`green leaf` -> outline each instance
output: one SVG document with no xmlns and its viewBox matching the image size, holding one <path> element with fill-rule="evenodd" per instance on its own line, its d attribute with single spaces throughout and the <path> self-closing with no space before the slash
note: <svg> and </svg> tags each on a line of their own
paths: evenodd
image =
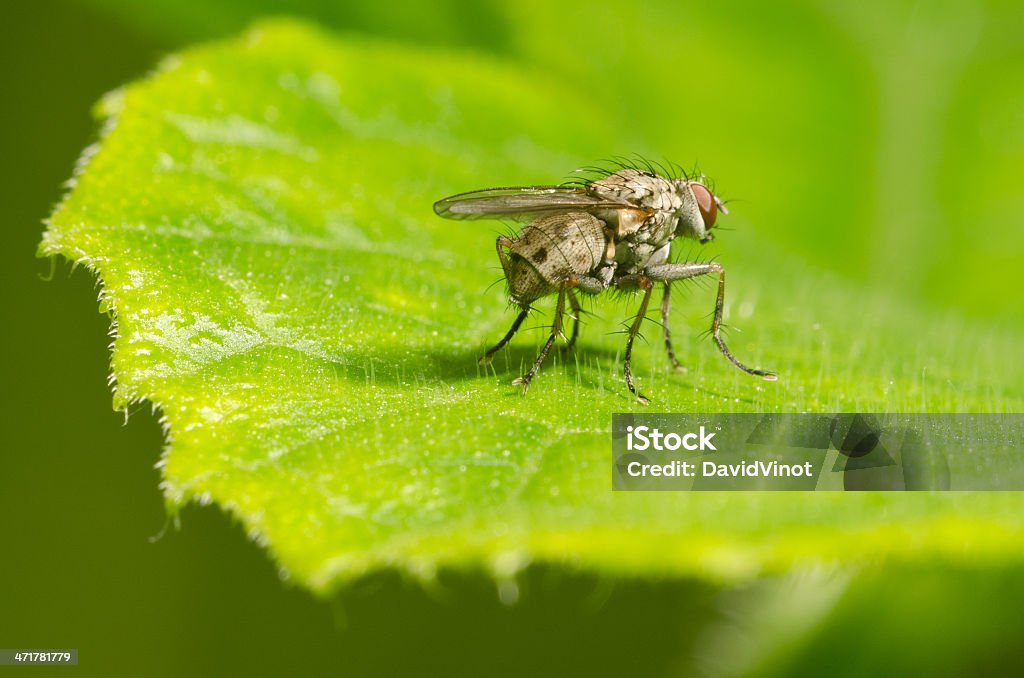
<svg viewBox="0 0 1024 678">
<path fill-rule="evenodd" d="M 417 50 L 362 39 L 333 37 L 301 23 L 263 23 L 239 39 L 200 47 L 168 60 L 156 74 L 104 99 L 105 134 L 50 223 L 40 251 L 87 265 L 103 280 L 102 306 L 116 321 L 112 365 L 117 409 L 148 400 L 163 412 L 169 442 L 162 463 L 166 498 L 172 510 L 193 499 L 228 508 L 275 556 L 285 573 L 321 593 L 373 568 L 394 567 L 429 578 L 439 567 L 483 568 L 505 578 L 537 559 L 610 572 L 734 579 L 805 563 L 923 556 L 1020 559 L 1024 500 L 1013 494 L 759 494 L 611 493 L 609 464 L 611 412 L 637 410 L 621 379 L 621 321 L 636 311 L 636 298 L 595 300 L 575 354 L 552 357 L 525 398 L 509 382 L 532 360 L 545 332 L 525 332 L 485 370 L 475 358 L 512 323 L 493 246 L 501 224 L 445 222 L 432 214 L 431 202 L 450 193 L 489 186 L 559 182 L 571 169 L 612 153 L 655 145 L 583 92 L 534 72 L 467 53 Z M 731 367 L 699 333 L 706 328 L 714 291 L 699 285 L 679 292 L 674 328 L 688 373 L 670 372 L 653 321 L 635 355 L 638 383 L 659 411 L 1020 411 L 1024 405 L 1020 363 L 1007 360 L 1020 346 L 1021 328 L 991 328 L 863 289 L 805 263 L 744 221 L 740 202 L 728 224 L 736 228 L 698 256 L 717 256 L 729 270 L 728 321 L 743 328 L 730 339 L 741 360 L 780 371 L 777 384 L 750 378 Z M 528 324 L 549 323 L 551 304 Z"/>
</svg>

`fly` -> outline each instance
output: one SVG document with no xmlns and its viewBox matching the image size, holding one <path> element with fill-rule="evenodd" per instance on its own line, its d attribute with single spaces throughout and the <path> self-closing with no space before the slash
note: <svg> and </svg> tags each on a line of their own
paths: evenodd
<svg viewBox="0 0 1024 678">
<path fill-rule="evenodd" d="M 683 369 L 674 353 L 669 328 L 671 282 L 710 274 L 718 276 L 718 289 L 710 334 L 723 355 L 740 370 L 773 382 L 778 377 L 774 372 L 747 367 L 732 354 L 721 335 L 725 288 L 725 270 L 719 262 L 668 262 L 672 240 L 678 236 L 705 243 L 713 239 L 712 231 L 719 213 L 728 214 L 726 207 L 701 178 L 665 178 L 649 167 L 627 166 L 591 181 L 564 185 L 490 188 L 450 196 L 433 204 L 435 213 L 450 220 L 507 219 L 527 221 L 516 237 L 499 236 L 495 247 L 504 272 L 511 301 L 521 310 L 506 335 L 479 359 L 484 365 L 513 338 L 537 300 L 557 293 L 556 307 L 549 337 L 528 372 L 513 381 L 526 392 L 561 331 L 567 304 L 575 321 L 566 349 L 572 349 L 579 335 L 580 294 L 596 295 L 610 289 L 642 291 L 640 307 L 628 330 L 624 358 L 624 375 L 627 387 L 642 405 L 650 401 L 636 389 L 631 370 L 632 346 L 647 312 L 654 286 L 662 285 L 661 315 L 664 341 L 669 359 L 675 369 Z"/>
</svg>

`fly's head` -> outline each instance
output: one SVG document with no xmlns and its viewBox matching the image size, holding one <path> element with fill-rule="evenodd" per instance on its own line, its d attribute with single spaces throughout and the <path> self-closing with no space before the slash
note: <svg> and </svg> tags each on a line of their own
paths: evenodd
<svg viewBox="0 0 1024 678">
<path fill-rule="evenodd" d="M 676 230 L 677 235 L 696 239 L 703 243 L 715 239 L 711 231 L 715 224 L 718 214 L 729 214 L 723 201 L 715 195 L 712 191 L 703 181 L 684 178 L 673 180 L 682 203 L 677 213 L 678 217 L 678 224 Z"/>
</svg>

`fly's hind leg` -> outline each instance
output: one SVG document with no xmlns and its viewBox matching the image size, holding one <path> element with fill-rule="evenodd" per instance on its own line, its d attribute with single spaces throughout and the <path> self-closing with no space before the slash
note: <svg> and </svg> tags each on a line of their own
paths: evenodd
<svg viewBox="0 0 1024 678">
<path fill-rule="evenodd" d="M 479 359 L 478 363 L 482 365 L 486 365 L 490 363 L 496 353 L 509 343 L 528 315 L 531 309 L 528 306 L 523 308 L 504 337 L 495 345 L 491 348 Z"/>
<path fill-rule="evenodd" d="M 489 364 L 496 353 L 508 344 L 525 320 L 530 310 L 530 306 L 523 306 L 521 311 L 506 334 L 496 345 L 491 348 L 479 359 L 478 363 L 482 365 Z M 496 248 L 498 256 L 507 278 L 509 274 L 509 261 L 506 251 L 513 243 L 512 239 L 505 236 L 499 236 L 496 241 Z"/>
<path fill-rule="evenodd" d="M 567 282 L 560 285 L 553 321 L 550 334 L 533 365 L 526 374 L 512 381 L 513 385 L 521 385 L 524 394 L 528 391 L 530 383 L 540 368 L 547 356 L 556 338 L 561 335 L 563 315 L 565 308 L 565 302 L 570 286 Z"/>
<path fill-rule="evenodd" d="M 673 348 L 669 323 L 669 317 L 671 305 L 670 288 L 670 282 L 665 281 L 663 295 L 661 306 L 661 313 L 663 332 L 663 338 L 668 357 L 675 371 L 685 372 L 686 368 L 678 361 Z"/>
<path fill-rule="evenodd" d="M 580 324 L 580 317 L 582 313 L 581 305 L 576 297 L 574 290 L 571 289 L 567 291 L 567 298 L 569 303 L 571 314 L 570 314 L 574 321 L 572 331 L 567 344 L 560 349 L 564 352 L 567 353 L 573 350 L 579 334 Z"/>
<path fill-rule="evenodd" d="M 717 273 L 719 277 L 718 289 L 711 331 L 713 339 L 724 356 L 735 366 L 746 373 L 772 381 L 776 380 L 778 376 L 774 372 L 747 367 L 734 356 L 725 343 L 721 336 L 721 328 L 724 305 L 725 283 L 725 272 L 723 267 L 715 261 L 707 263 L 685 263 L 667 264 L 649 267 L 646 274 L 652 279 L 666 282 L 695 277 L 702 275 Z"/>
</svg>

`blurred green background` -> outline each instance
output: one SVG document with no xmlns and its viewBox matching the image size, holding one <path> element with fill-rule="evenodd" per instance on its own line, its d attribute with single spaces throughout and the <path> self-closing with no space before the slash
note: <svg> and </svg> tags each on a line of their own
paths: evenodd
<svg viewBox="0 0 1024 678">
<path fill-rule="evenodd" d="M 272 564 L 217 508 L 184 510 L 181 531 L 167 526 L 155 468 L 163 437 L 148 408 L 132 414 L 130 426 L 109 406 L 107 319 L 96 312 L 96 282 L 60 261 L 49 283 L 49 263 L 34 258 L 43 220 L 59 197 L 81 150 L 98 136 L 90 108 L 104 92 L 145 74 L 163 55 L 192 42 L 236 33 L 255 16 L 287 10 L 340 30 L 374 34 L 409 43 L 464 48 L 522 62 L 589 91 L 624 123 L 621 141 L 640 137 L 655 148 L 609 147 L 609 154 L 643 150 L 689 165 L 698 160 L 759 235 L 852 282 L 994 331 L 1022 332 L 1024 243 L 1024 17 L 1015 2 L 828 3 L 592 4 L 416 2 L 396 4 L 297 2 L 151 2 L 49 0 L 0 8 L 0 67 L 7 92 L 0 113 L 3 238 L 5 440 L 0 467 L 0 647 L 77 647 L 85 673 L 123 674 L 334 672 L 348 675 L 533 672 L 758 674 L 901 673 L 922 665 L 936 675 L 979 673 L 1020 665 L 1022 624 L 1012 610 L 1024 602 L 1021 570 L 982 563 L 968 571 L 939 563 L 849 574 L 843 571 L 799 573 L 727 591 L 697 582 L 612 581 L 583 573 L 538 569 L 529 571 L 519 606 L 503 607 L 487 577 L 446 577 L 430 592 L 386 573 L 369 578 L 330 603 L 280 584 Z M 571 169 L 558 167 L 537 182 L 552 181 Z"/>
</svg>

